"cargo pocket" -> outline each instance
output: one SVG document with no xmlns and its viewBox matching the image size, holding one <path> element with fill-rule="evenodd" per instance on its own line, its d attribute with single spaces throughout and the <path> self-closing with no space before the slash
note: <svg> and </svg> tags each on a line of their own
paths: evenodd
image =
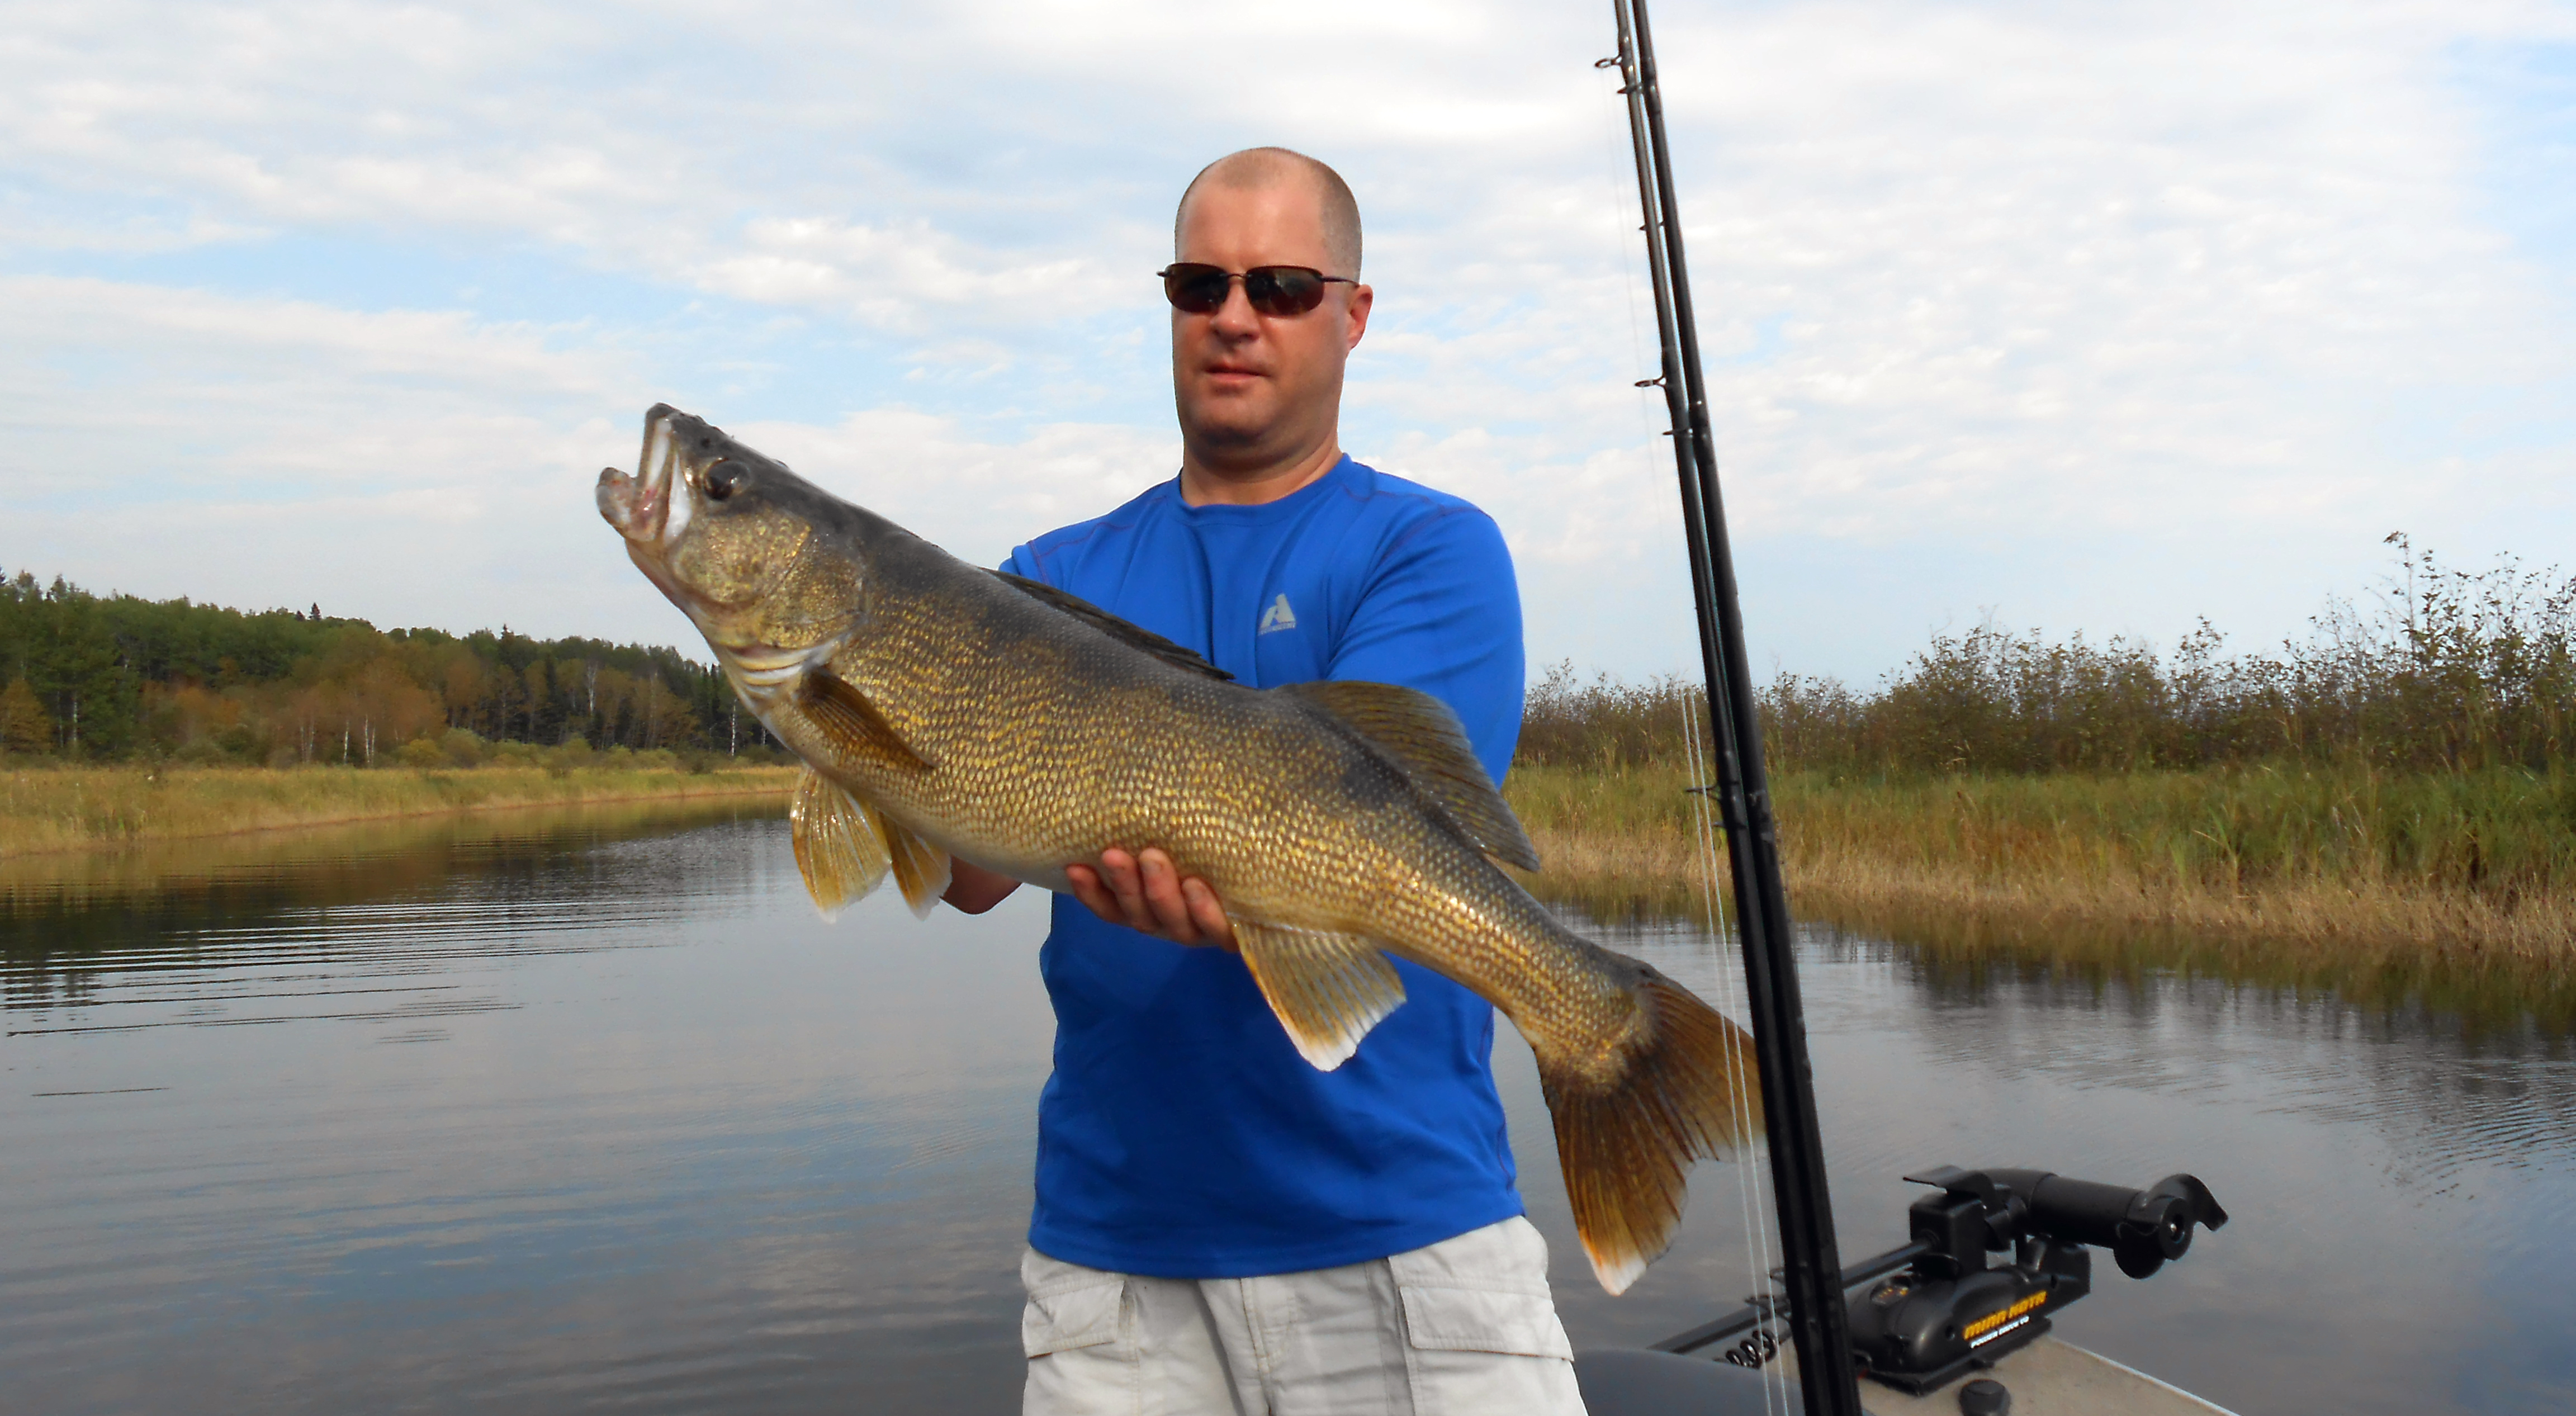
<svg viewBox="0 0 2576 1416">
<path fill-rule="evenodd" d="M 1407 1372 L 1415 1416 L 1481 1416 L 1494 1412 L 1579 1414 L 1583 1409 L 1573 1373 L 1572 1349 L 1547 1289 L 1545 1241 L 1525 1219 L 1515 1218 L 1390 1260 L 1405 1327 Z"/>
<path fill-rule="evenodd" d="M 1548 1295 L 1466 1288 L 1425 1286 L 1400 1288 L 1408 1339 L 1414 1348 L 1425 1351 L 1474 1352 L 1571 1360 L 1574 1352 Z"/>
<path fill-rule="evenodd" d="M 1030 1296 L 1021 1319 L 1024 1354 L 1031 1358 L 1111 1343 L 1120 1337 L 1124 1284 L 1114 1278 L 1109 1282 Z"/>
<path fill-rule="evenodd" d="M 1023 1270 L 1048 1269 L 1044 1282 L 1031 1282 L 1022 1322 L 1023 1349 L 1028 1359 L 1021 1411 L 1042 1416 L 1143 1410 L 1140 1350 L 1127 1317 L 1125 1282 L 1120 1276 L 1058 1263 L 1032 1252 Z"/>
<path fill-rule="evenodd" d="M 1413 1416 L 1489 1416 L 1500 1411 L 1529 1416 L 1579 1416 L 1584 1409 L 1574 1375 L 1570 1345 L 1547 1295 L 1495 1290 L 1427 1286 L 1399 1288 L 1407 1336 L 1406 1373 Z"/>
</svg>

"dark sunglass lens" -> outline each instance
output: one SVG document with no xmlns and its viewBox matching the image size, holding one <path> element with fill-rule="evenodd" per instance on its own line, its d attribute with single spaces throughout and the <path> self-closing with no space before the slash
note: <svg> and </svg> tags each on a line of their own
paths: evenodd
<svg viewBox="0 0 2576 1416">
<path fill-rule="evenodd" d="M 1324 285 L 1320 272 L 1308 268 L 1291 266 L 1263 266 L 1247 272 L 1245 278 L 1247 300 L 1258 310 L 1275 316 L 1300 314 L 1313 310 L 1321 301 Z"/>
<path fill-rule="evenodd" d="M 1228 273 L 1218 267 L 1196 264 L 1175 265 L 1166 270 L 1164 276 L 1167 298 L 1175 308 L 1187 313 L 1205 314 L 1220 308 L 1226 300 L 1230 283 Z"/>
</svg>

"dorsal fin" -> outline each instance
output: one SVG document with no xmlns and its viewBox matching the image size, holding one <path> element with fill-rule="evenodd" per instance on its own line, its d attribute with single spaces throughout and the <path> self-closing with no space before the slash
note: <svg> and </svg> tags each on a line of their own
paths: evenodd
<svg viewBox="0 0 2576 1416">
<path fill-rule="evenodd" d="M 1325 681 L 1288 685 L 1276 691 L 1296 696 L 1348 727 L 1400 768 L 1417 789 L 1437 807 L 1472 845 L 1494 859 L 1529 870 L 1540 868 L 1535 848 L 1482 767 L 1456 715 L 1435 697 L 1409 688 L 1367 682 Z"/>
<path fill-rule="evenodd" d="M 996 577 L 1026 594 L 1172 666 L 1219 680 L 1230 681 L 1234 676 L 1185 647 L 1123 619 L 1079 597 L 1045 583 L 1006 572 L 995 571 Z"/>
</svg>

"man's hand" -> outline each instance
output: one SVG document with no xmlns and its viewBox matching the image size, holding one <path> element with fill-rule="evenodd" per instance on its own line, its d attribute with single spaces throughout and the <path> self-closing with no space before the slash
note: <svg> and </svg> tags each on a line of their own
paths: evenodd
<svg viewBox="0 0 2576 1416">
<path fill-rule="evenodd" d="M 1220 947 L 1232 952 L 1239 948 L 1229 921 L 1210 885 L 1196 877 L 1182 878 L 1163 849 L 1149 847 L 1136 855 L 1116 848 L 1104 851 L 1097 867 L 1073 863 L 1064 869 L 1075 896 L 1102 918 L 1177 944 Z"/>
<path fill-rule="evenodd" d="M 980 915 L 991 909 L 1019 888 L 1020 881 L 983 868 L 961 859 L 952 860 L 951 885 L 942 897 L 952 907 L 971 915 Z"/>
</svg>

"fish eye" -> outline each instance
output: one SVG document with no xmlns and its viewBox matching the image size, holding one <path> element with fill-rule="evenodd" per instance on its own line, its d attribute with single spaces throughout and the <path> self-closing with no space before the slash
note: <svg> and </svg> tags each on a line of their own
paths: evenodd
<svg viewBox="0 0 2576 1416">
<path fill-rule="evenodd" d="M 705 494 L 712 500 L 721 501 L 730 497 L 748 478 L 748 470 L 738 463 L 729 460 L 717 463 L 708 469 L 704 481 Z"/>
</svg>

